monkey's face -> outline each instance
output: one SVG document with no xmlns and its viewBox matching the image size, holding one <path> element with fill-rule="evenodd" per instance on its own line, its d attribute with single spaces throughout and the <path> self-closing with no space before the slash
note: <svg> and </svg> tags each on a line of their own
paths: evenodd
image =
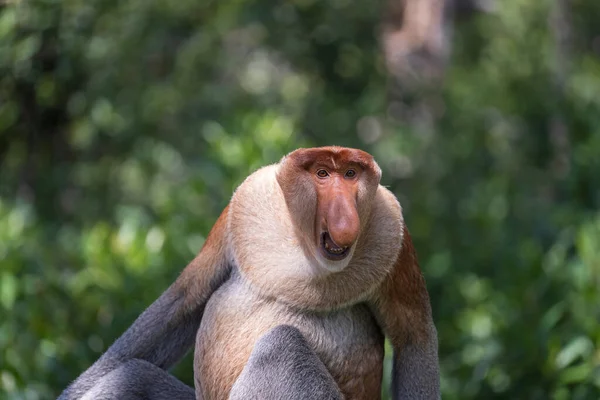
<svg viewBox="0 0 600 400">
<path fill-rule="evenodd" d="M 308 233 L 309 246 L 320 265 L 330 272 L 341 271 L 350 263 L 363 226 L 367 220 L 380 178 L 380 169 L 369 154 L 359 150 L 333 147 L 312 149 L 301 149 L 289 154 L 283 162 L 284 166 L 277 176 L 294 219 L 304 226 L 303 232 Z"/>
<path fill-rule="evenodd" d="M 241 275 L 264 295 L 292 305 L 300 305 L 312 310 L 331 310 L 357 301 L 379 285 L 394 265 L 402 238 L 402 216 L 400 204 L 392 193 L 379 185 L 381 172 L 371 155 L 359 150 L 335 147 L 296 150 L 284 157 L 280 163 L 261 168 L 247 178 L 236 190 L 230 204 L 227 219 L 228 234 L 225 243 L 229 262 L 236 266 Z"/>
</svg>

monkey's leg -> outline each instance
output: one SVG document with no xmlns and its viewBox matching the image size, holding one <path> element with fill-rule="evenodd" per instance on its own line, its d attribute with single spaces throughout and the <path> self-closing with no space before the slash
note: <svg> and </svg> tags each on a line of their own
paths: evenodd
<svg viewBox="0 0 600 400">
<path fill-rule="evenodd" d="M 322 362 L 310 347 L 298 329 L 285 325 L 281 325 L 272 329 L 258 340 L 244 369 L 231 390 L 229 400 L 269 400 L 280 399 L 299 400 L 306 399 L 341 400 L 343 398 L 336 383 Z"/>
<path fill-rule="evenodd" d="M 134 400 L 166 400 L 170 399 L 185 400 L 196 400 L 194 388 L 189 387 L 164 370 L 144 360 L 134 359 L 126 362 L 104 376 L 89 390 L 83 395 L 82 400 L 117 400 L 121 399 Z"/>
</svg>

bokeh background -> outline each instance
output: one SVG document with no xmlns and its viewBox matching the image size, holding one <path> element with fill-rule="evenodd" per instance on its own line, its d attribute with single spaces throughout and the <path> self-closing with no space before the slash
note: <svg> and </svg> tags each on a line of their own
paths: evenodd
<svg viewBox="0 0 600 400">
<path fill-rule="evenodd" d="M 439 336 L 443 399 L 599 399 L 600 391 L 600 2 L 593 0 L 388 0 L 384 1 L 250 0 L 5 0 L 0 3 L 0 399 L 50 399 L 93 362 L 171 282 L 200 249 L 209 230 L 235 188 L 249 173 L 298 147 L 334 144 L 361 148 L 374 154 L 384 172 L 383 181 L 401 200 L 429 288 Z M 192 367 L 190 354 L 172 372 L 191 385 Z"/>
</svg>

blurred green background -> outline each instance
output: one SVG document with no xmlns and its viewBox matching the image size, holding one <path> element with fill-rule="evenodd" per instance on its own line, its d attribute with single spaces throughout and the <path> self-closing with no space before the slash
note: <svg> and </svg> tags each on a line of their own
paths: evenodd
<svg viewBox="0 0 600 400">
<path fill-rule="evenodd" d="M 299 147 L 333 144 L 362 148 L 374 154 L 384 172 L 383 181 L 400 199 L 426 276 L 439 335 L 443 399 L 599 399 L 600 393 L 600 2 L 594 0 L 503 0 L 487 11 L 468 11 L 449 3 L 442 25 L 445 56 L 425 51 L 416 56 L 409 72 L 386 61 L 379 36 L 386 18 L 397 21 L 384 1 L 248 0 L 217 1 L 163 0 L 4 0 L 0 5 L 0 399 L 45 399 L 55 397 L 73 379 L 89 366 L 172 281 L 199 250 L 210 228 L 238 184 L 252 171 Z M 190 355 L 172 372 L 188 383 L 193 383 Z"/>
</svg>

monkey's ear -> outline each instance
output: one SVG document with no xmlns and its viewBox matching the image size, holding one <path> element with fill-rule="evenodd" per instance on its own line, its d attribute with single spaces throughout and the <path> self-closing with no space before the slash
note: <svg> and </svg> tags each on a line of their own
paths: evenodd
<svg viewBox="0 0 600 400">
<path fill-rule="evenodd" d="M 404 224 L 403 228 L 402 243 L 398 257 L 392 270 L 383 282 L 372 304 L 372 308 L 381 327 L 396 350 L 409 343 L 422 343 L 430 340 L 432 320 L 430 301 L 424 278 L 420 270 L 417 257 L 409 231 Z"/>
</svg>

